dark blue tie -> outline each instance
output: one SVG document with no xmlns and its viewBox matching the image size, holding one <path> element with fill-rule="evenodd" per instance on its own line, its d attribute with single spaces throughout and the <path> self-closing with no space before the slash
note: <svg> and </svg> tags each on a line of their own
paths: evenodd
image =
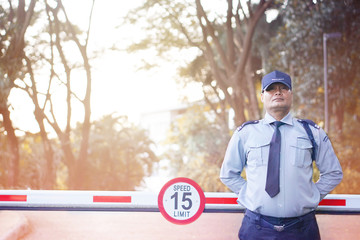
<svg viewBox="0 0 360 240">
<path fill-rule="evenodd" d="M 269 157 L 268 164 L 267 175 L 265 191 L 272 197 L 276 196 L 280 191 L 279 183 L 280 161 L 281 136 L 279 128 L 279 127 L 285 123 L 283 123 L 279 121 L 275 121 L 274 124 L 275 126 L 275 130 L 270 143 Z"/>
</svg>

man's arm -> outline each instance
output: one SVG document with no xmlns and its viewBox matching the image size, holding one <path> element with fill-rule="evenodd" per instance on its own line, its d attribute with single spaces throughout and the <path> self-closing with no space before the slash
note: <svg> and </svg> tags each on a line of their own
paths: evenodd
<svg viewBox="0 0 360 240">
<path fill-rule="evenodd" d="M 321 195 L 321 200 L 340 183 L 343 177 L 343 174 L 341 166 L 330 141 L 328 137 L 325 132 L 321 129 L 319 129 L 319 150 L 317 155 L 316 164 L 320 172 L 320 176 L 319 180 L 316 185 Z"/>
<path fill-rule="evenodd" d="M 223 183 L 237 195 L 242 187 L 246 186 L 246 180 L 241 177 L 241 173 L 245 165 L 245 153 L 244 149 L 243 144 L 240 138 L 240 132 L 236 131 L 229 142 L 224 159 L 221 169 L 220 174 L 220 178 Z"/>
</svg>

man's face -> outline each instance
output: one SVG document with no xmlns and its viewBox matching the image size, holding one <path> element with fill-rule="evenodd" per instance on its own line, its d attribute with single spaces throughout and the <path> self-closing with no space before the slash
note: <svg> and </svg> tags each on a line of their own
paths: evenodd
<svg viewBox="0 0 360 240">
<path fill-rule="evenodd" d="M 292 103 L 292 91 L 285 85 L 281 83 L 274 83 L 267 87 L 267 88 L 261 95 L 261 101 L 263 102 L 265 110 L 270 114 L 277 112 L 283 112 L 284 115 L 288 113 L 290 110 Z"/>
</svg>

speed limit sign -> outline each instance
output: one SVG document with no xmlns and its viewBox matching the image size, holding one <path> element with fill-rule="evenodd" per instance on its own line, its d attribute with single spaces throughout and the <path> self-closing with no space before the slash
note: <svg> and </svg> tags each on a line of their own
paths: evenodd
<svg viewBox="0 0 360 240">
<path fill-rule="evenodd" d="M 176 224 L 188 224 L 194 221 L 199 218 L 203 211 L 205 206 L 205 196 L 200 186 L 194 181 L 190 179 L 186 178 L 175 178 L 166 183 L 161 190 L 158 196 L 158 203 L 159 209 L 162 215 L 169 221 Z"/>
</svg>

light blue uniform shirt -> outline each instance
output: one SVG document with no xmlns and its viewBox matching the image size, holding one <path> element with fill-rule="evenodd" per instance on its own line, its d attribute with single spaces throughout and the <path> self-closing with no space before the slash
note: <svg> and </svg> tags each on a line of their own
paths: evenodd
<svg viewBox="0 0 360 240">
<path fill-rule="evenodd" d="M 272 199 L 265 190 L 269 149 L 270 142 L 275 128 L 272 124 L 275 120 L 271 115 L 266 114 L 264 118 L 257 123 L 249 124 L 238 130 L 234 133 L 229 143 L 222 166 L 220 174 L 221 181 L 234 192 L 238 195 L 238 202 L 248 209 L 264 215 L 276 217 L 295 217 L 303 215 L 316 209 L 321 199 L 338 185 L 342 179 L 343 174 L 340 164 L 329 139 L 323 130 L 309 125 L 317 144 L 316 155 L 316 164 L 320 172 L 320 180 L 316 183 L 312 182 L 313 171 L 311 155 L 313 146 L 302 124 L 289 114 L 280 121 L 286 123 L 280 127 L 281 137 L 280 170 L 280 193 Z M 244 168 L 246 172 L 246 180 L 239 176 Z"/>
</svg>

